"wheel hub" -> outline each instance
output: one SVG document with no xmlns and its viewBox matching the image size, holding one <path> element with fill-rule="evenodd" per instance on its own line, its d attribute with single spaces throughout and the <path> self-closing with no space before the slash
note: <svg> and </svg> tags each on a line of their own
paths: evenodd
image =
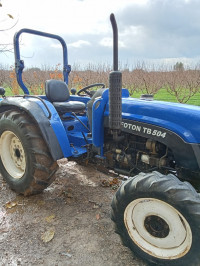
<svg viewBox="0 0 200 266">
<path fill-rule="evenodd" d="M 22 142 L 21 141 L 12 131 L 4 131 L 0 139 L 0 154 L 2 162 L 6 170 L 12 178 L 16 179 L 20 179 L 24 175 L 26 168 L 26 158 L 25 153 Z"/>
<path fill-rule="evenodd" d="M 16 166 L 17 167 L 23 170 L 25 170 L 25 156 L 23 147 L 20 141 L 17 137 L 13 136 L 15 137 L 12 137 L 10 145 L 10 152 L 12 159 Z"/>
<path fill-rule="evenodd" d="M 169 233 L 169 227 L 165 220 L 158 216 L 152 215 L 145 217 L 144 225 L 147 231 L 153 236 L 159 238 L 166 238 Z"/>
</svg>

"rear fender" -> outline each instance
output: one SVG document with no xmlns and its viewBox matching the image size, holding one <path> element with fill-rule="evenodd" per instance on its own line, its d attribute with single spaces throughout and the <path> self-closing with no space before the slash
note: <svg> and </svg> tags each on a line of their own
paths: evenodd
<svg viewBox="0 0 200 266">
<path fill-rule="evenodd" d="M 60 159 L 64 157 L 69 157 L 72 155 L 70 146 L 69 141 L 62 123 L 58 114 L 53 105 L 49 101 L 45 101 L 46 107 L 40 99 L 32 98 L 33 97 L 27 98 L 22 97 L 9 97 L 4 99 L 0 101 L 0 113 L 13 109 L 18 109 L 25 112 L 33 118 L 35 122 L 38 126 L 45 141 L 48 147 L 53 159 L 56 160 Z"/>
</svg>

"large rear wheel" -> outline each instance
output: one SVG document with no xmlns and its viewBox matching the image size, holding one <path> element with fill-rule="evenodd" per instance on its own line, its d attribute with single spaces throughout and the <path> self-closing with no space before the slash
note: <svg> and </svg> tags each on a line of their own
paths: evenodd
<svg viewBox="0 0 200 266">
<path fill-rule="evenodd" d="M 34 123 L 33 119 L 23 112 L 16 110 L 11 110 L 2 114 L 0 118 L 0 170 L 4 179 L 10 186 L 14 190 L 18 193 L 21 193 L 25 195 L 37 194 L 43 190 L 51 184 L 55 178 L 55 174 L 58 167 L 57 162 L 54 162 L 50 154 L 47 146 L 42 137 L 38 128 Z"/>
<path fill-rule="evenodd" d="M 184 183 L 180 181 L 173 175 L 164 176 L 156 172 L 148 174 L 140 174 L 128 180 L 120 187 L 112 201 L 112 219 L 115 223 L 116 227 L 116 232 L 121 236 L 122 242 L 132 250 L 136 254 L 150 263 L 154 263 L 160 265 L 200 265 L 200 255 L 199 251 L 200 237 L 200 200 L 199 196 L 194 189 L 189 183 Z"/>
</svg>

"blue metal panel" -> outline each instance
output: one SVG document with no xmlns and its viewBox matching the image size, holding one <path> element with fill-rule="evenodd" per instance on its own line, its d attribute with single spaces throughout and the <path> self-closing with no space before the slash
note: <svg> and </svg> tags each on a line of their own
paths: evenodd
<svg viewBox="0 0 200 266">
<path fill-rule="evenodd" d="M 92 139 L 87 137 L 88 130 L 73 116 L 70 113 L 65 115 L 67 119 L 61 121 L 60 117 L 57 112 L 53 105 L 47 100 L 45 96 L 42 96 L 43 101 L 40 100 L 40 98 L 34 98 L 37 96 L 26 96 L 24 97 L 20 96 L 18 97 L 9 97 L 4 100 L 6 101 L 1 101 L 2 99 L 0 97 L 0 102 L 1 111 L 12 109 L 16 107 L 25 110 L 31 116 L 35 119 L 47 144 L 54 159 L 59 159 L 65 157 L 77 157 L 82 154 L 87 152 L 87 150 L 84 146 L 92 143 Z M 85 114 L 85 116 L 78 116 L 78 119 L 82 121 L 82 123 L 88 126 L 88 119 Z M 49 134 L 50 131 L 55 134 Z M 1 104 L 1 103 L 5 102 L 2 106 Z M 61 153 L 57 151 L 60 149 Z"/>
<path fill-rule="evenodd" d="M 108 104 L 109 94 L 109 89 L 106 89 L 103 93 L 101 98 L 96 100 L 93 105 L 93 110 L 92 125 L 92 129 L 93 143 L 96 147 L 100 147 L 101 149 L 101 155 L 103 155 L 104 134 L 104 118 L 105 106 L 107 106 L 106 110 L 109 110 Z M 129 97 L 129 93 L 127 89 L 122 89 L 122 98 L 127 98 Z"/>
<path fill-rule="evenodd" d="M 61 148 L 63 153 L 64 157 L 68 157 L 72 156 L 70 145 L 65 129 L 61 120 L 56 110 L 52 104 L 48 101 L 44 100 L 50 111 L 52 115 L 51 114 L 51 119 L 49 120 L 50 124 L 53 129 L 55 133 Z M 31 98 L 28 100 L 36 101 L 39 106 L 40 106 L 44 113 L 48 116 L 48 113 L 45 107 L 42 102 L 36 99 L 31 99 Z"/>
<path fill-rule="evenodd" d="M 87 138 L 87 133 L 89 132 L 74 116 L 69 113 L 67 113 L 63 116 L 63 120 L 62 121 L 60 119 L 54 107 L 51 103 L 49 103 L 51 107 L 52 119 L 50 120 L 51 124 L 53 118 L 53 122 L 52 126 L 54 130 L 59 142 L 64 155 L 66 157 L 72 156 L 73 157 L 77 157 L 87 152 L 87 150 L 84 146 L 87 144 L 91 144 L 92 143 L 92 139 L 91 138 Z M 83 124 L 87 127 L 88 127 L 88 119 L 85 114 L 85 116 L 77 116 L 79 120 L 81 120 Z M 48 114 L 47 110 L 43 109 L 44 105 L 42 108 L 42 103 L 39 103 L 39 104 L 47 115 Z M 57 128 L 58 125 L 62 125 L 62 130 L 61 132 L 61 128 Z M 42 100 L 48 99 L 44 96 L 40 97 L 44 99 Z M 59 134 L 63 132 L 62 136 Z M 85 138 L 84 138 L 83 134 L 85 134 Z M 52 109 L 54 110 L 52 113 Z M 66 120 L 64 120 L 65 116 Z M 55 120 L 56 118 L 56 122 L 55 124 Z M 85 140 L 86 137 L 87 140 Z M 47 102 L 49 101 L 44 101 Z M 64 132 L 63 130 L 64 127 Z"/>
<path fill-rule="evenodd" d="M 108 91 L 108 89 L 104 91 L 101 98 L 96 100 L 93 104 L 92 126 L 92 128 L 93 143 L 96 147 L 100 147 L 101 149 L 101 155 L 103 155 L 103 151 L 104 135 L 104 128 L 103 123 L 104 113 L 105 107 L 108 102 L 109 89 Z"/>
<path fill-rule="evenodd" d="M 92 139 L 91 138 L 87 138 L 87 134 L 80 132 L 73 132 L 68 134 L 68 138 L 71 144 L 72 144 L 77 147 L 83 147 L 88 144 L 91 144 Z M 85 137 L 84 139 L 83 134 L 85 135 Z"/>
<path fill-rule="evenodd" d="M 103 116 L 102 116 L 106 102 L 102 99 L 97 99 L 93 104 L 93 108 L 92 125 L 92 129 L 93 143 L 96 147 L 100 147 L 103 145 L 104 139 L 104 133 L 103 120 Z"/>
<path fill-rule="evenodd" d="M 68 119 L 64 121 L 62 121 L 64 127 L 67 133 L 82 132 L 88 133 L 89 132 L 75 117 L 69 114 L 68 117 Z M 85 116 L 77 116 L 82 122 L 87 128 L 88 126 L 88 118 Z"/>
<path fill-rule="evenodd" d="M 57 117 L 56 120 L 57 113 L 51 103 L 45 101 L 45 102 L 35 96 L 18 96 L 14 97 L 7 97 L 0 101 L 0 113 L 8 110 L 17 109 L 23 110 L 35 120 L 48 147 L 53 159 L 57 160 L 67 156 L 70 156 L 71 154 L 70 148 L 68 144 L 68 140 L 66 135 L 64 132 L 62 124 Z M 59 136 L 57 136 L 54 130 L 55 128 L 55 121 L 59 120 L 58 129 L 61 124 L 61 132 L 64 137 L 63 141 L 65 141 L 64 148 L 60 139 L 58 140 Z M 61 150 L 61 145 L 63 146 Z"/>
<path fill-rule="evenodd" d="M 185 104 L 173 103 L 158 101 L 151 101 L 136 99 L 130 97 L 128 98 L 122 98 L 122 115 L 123 119 L 127 119 L 137 121 L 144 122 L 148 124 L 156 125 L 170 130 L 174 132 L 180 136 L 183 140 L 189 143 L 200 143 L 200 107 Z M 105 115 L 108 116 L 109 114 L 109 107 L 107 104 Z"/>
</svg>

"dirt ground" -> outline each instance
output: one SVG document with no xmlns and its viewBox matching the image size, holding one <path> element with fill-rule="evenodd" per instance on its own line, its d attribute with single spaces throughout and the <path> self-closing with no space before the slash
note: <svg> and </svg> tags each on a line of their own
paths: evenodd
<svg viewBox="0 0 200 266">
<path fill-rule="evenodd" d="M 54 266 L 59 265 L 107 266 L 112 265 L 119 266 L 146 265 L 145 263 L 134 257 L 130 251 L 121 244 L 119 236 L 114 233 L 114 227 L 110 217 L 110 205 L 112 197 L 116 190 L 116 185 L 111 182 L 113 178 L 98 171 L 92 166 L 81 166 L 74 162 L 69 162 L 65 159 L 59 161 L 60 168 L 57 173 L 57 178 L 52 185 L 39 195 L 28 197 L 21 196 L 10 190 L 6 183 L 0 178 L 0 265 L 43 265 Z"/>
</svg>

